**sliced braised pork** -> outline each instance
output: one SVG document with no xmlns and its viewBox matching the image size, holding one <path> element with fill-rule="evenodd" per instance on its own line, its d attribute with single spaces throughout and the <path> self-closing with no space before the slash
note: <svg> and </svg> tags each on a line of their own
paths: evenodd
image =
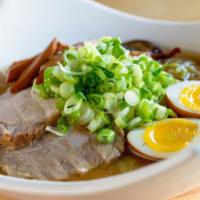
<svg viewBox="0 0 200 200">
<path fill-rule="evenodd" d="M 45 100 L 37 98 L 33 98 L 31 94 L 31 89 L 27 89 L 20 92 L 15 95 L 13 95 L 8 92 L 0 96 L 0 146 L 9 146 L 13 148 L 20 148 L 30 143 L 36 139 L 40 138 L 44 133 L 45 128 L 47 124 L 52 124 L 57 118 L 59 114 L 56 108 L 53 100 Z"/>
<path fill-rule="evenodd" d="M 11 150 L 1 149 L 0 154 L 0 162 L 1 170 L 6 174 L 11 176 L 28 178 L 35 179 L 62 180 L 66 180 L 76 174 L 85 173 L 101 164 L 110 162 L 111 160 L 115 159 L 121 155 L 124 150 L 123 136 L 118 133 L 117 140 L 112 144 L 108 144 L 106 145 L 98 143 L 95 138 L 95 135 L 87 132 L 85 128 L 81 127 L 69 131 L 71 132 L 67 136 L 61 137 L 56 136 L 49 134 L 45 134 L 42 139 L 35 141 L 30 145 L 22 149 L 16 150 Z"/>
</svg>

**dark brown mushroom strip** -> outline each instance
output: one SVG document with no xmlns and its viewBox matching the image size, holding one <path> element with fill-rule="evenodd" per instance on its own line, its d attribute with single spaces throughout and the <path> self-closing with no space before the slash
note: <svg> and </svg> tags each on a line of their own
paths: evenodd
<svg viewBox="0 0 200 200">
<path fill-rule="evenodd" d="M 175 55 L 181 52 L 181 49 L 177 47 L 173 49 L 168 52 L 165 52 L 157 54 L 153 54 L 151 55 L 153 59 L 154 58 L 156 60 L 162 60 L 174 57 Z"/>
<path fill-rule="evenodd" d="M 57 50 L 58 52 L 63 51 L 63 50 L 68 48 L 68 45 L 65 44 L 60 42 L 59 40 L 58 43 Z"/>
<path fill-rule="evenodd" d="M 23 71 L 34 61 L 36 57 L 40 55 L 39 53 L 38 55 L 36 55 L 30 58 L 22 60 L 15 62 L 10 66 L 7 74 L 7 78 L 6 82 L 9 83 L 14 81 L 18 81 L 17 80 L 20 76 Z M 56 52 L 61 52 L 68 47 L 68 46 L 60 42 L 59 41 L 57 47 Z M 50 57 L 49 59 L 51 59 Z"/>
<path fill-rule="evenodd" d="M 23 72 L 19 78 L 13 85 L 10 90 L 11 90 L 12 93 L 15 93 L 28 87 L 31 83 L 33 79 L 37 76 L 40 69 L 41 65 L 47 61 L 49 57 L 54 55 L 56 51 L 58 44 L 58 42 L 56 38 L 54 38 L 50 44 L 48 46 L 40 55 L 36 57 L 33 61 Z"/>
<path fill-rule="evenodd" d="M 1 73 L 0 74 L 0 95 L 4 93 L 9 86 L 6 82 L 6 79 L 5 74 Z"/>
<path fill-rule="evenodd" d="M 162 60 L 174 57 L 177 54 L 181 52 L 180 48 L 175 48 L 168 52 L 165 52 L 159 47 L 155 44 L 151 42 L 142 40 L 132 40 L 134 41 L 127 42 L 123 44 L 124 47 L 130 50 L 131 54 L 131 55 L 135 56 L 139 55 L 143 53 L 148 53 L 153 59 L 158 60 Z"/>
<path fill-rule="evenodd" d="M 38 55 L 34 56 L 30 58 L 15 62 L 10 66 L 8 71 L 7 78 L 6 82 L 9 83 L 15 81 L 19 78 L 21 74 L 27 67 L 28 66 L 29 66 Z"/>
<path fill-rule="evenodd" d="M 151 54 L 159 54 L 163 53 L 163 52 L 160 47 L 159 47 L 153 43 L 149 42 L 150 41 L 140 40 L 135 40 L 131 41 L 124 43 L 123 44 L 124 47 L 131 51 L 143 52 L 147 52 Z"/>
</svg>

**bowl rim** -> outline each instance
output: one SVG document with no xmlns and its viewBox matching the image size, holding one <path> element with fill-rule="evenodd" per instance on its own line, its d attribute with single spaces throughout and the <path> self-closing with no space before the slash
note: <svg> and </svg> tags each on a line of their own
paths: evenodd
<svg viewBox="0 0 200 200">
<path fill-rule="evenodd" d="M 136 170 L 113 176 L 92 180 L 86 181 L 66 182 L 50 181 L 30 180 L 2 175 L 0 175 L 0 190 L 10 192 L 29 194 L 58 196 L 59 195 L 67 195 L 76 196 L 85 195 L 103 192 L 120 188 L 132 184 L 139 182 L 148 178 L 159 174 L 171 169 L 179 164 L 183 163 L 192 157 L 196 151 L 187 150 L 168 159 L 157 162 L 140 168 Z M 168 25 L 195 25 L 200 24 L 200 21 L 173 21 L 161 20 L 149 19 L 144 17 L 136 16 L 109 7 L 97 2 L 89 0 L 78 0 L 91 5 L 106 12 L 110 12 L 111 14 L 120 16 L 127 19 L 136 20 L 144 22 Z"/>
</svg>

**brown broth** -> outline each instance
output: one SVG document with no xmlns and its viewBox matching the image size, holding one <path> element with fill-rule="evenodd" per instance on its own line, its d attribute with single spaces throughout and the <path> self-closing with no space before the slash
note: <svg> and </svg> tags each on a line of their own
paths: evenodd
<svg viewBox="0 0 200 200">
<path fill-rule="evenodd" d="M 147 161 L 136 156 L 132 155 L 129 153 L 130 154 L 125 154 L 121 157 L 118 159 L 114 161 L 109 164 L 100 166 L 89 172 L 85 174 L 75 176 L 70 179 L 71 181 L 90 180 L 95 179 L 112 176 L 115 175 L 131 171 L 147 165 L 151 163 L 152 162 Z"/>
<path fill-rule="evenodd" d="M 185 52 L 178 54 L 174 57 L 166 60 L 164 60 L 165 70 L 170 73 L 176 78 L 180 80 L 200 80 L 200 60 L 199 55 L 192 53 L 188 52 Z M 177 72 L 176 70 L 176 66 L 179 66 L 181 71 Z M 184 71 L 183 69 L 187 70 L 188 73 L 184 75 Z M 175 64 L 178 63 L 180 64 Z M 182 73 L 183 71 L 183 75 Z"/>
<path fill-rule="evenodd" d="M 200 66 L 200 55 L 196 53 L 192 52 L 184 51 L 185 52 L 181 52 L 181 53 L 176 55 L 176 59 L 177 58 L 188 60 L 194 61 L 196 63 Z"/>
</svg>

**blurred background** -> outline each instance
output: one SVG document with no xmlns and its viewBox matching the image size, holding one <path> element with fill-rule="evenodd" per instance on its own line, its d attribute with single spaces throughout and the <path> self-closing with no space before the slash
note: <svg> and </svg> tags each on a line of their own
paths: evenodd
<svg viewBox="0 0 200 200">
<path fill-rule="evenodd" d="M 200 20 L 200 0 L 97 0 L 97 1 L 117 9 L 133 14 L 140 16 L 142 16 L 156 19 L 173 20 L 181 20 L 191 21 L 195 20 L 196 21 Z"/>
<path fill-rule="evenodd" d="M 96 0 L 96 1 L 106 5 L 125 12 L 136 15 L 150 18 L 155 19 L 169 20 L 182 21 L 200 21 L 200 0 Z M 7 0 L 0 0 L 0 7 L 2 3 L 2 2 Z"/>
</svg>

